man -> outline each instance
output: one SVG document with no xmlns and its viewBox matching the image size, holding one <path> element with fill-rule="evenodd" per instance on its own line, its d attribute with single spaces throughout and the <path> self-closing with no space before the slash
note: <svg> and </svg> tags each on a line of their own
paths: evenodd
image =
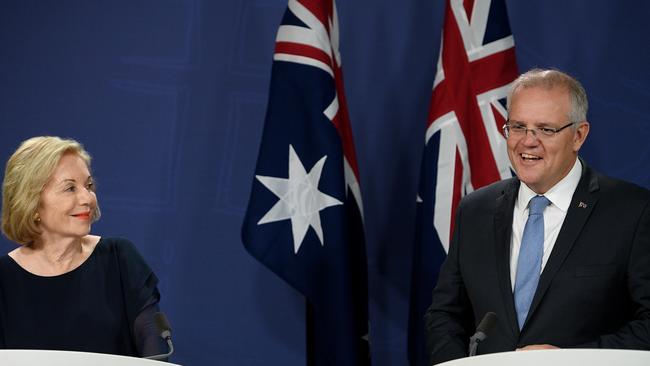
<svg viewBox="0 0 650 366">
<path fill-rule="evenodd" d="M 589 132 L 586 93 L 578 81 L 560 71 L 535 69 L 523 74 L 514 82 L 508 101 L 509 118 L 504 128 L 509 158 L 517 177 L 495 183 L 466 196 L 459 205 L 453 237 L 448 257 L 442 267 L 432 304 L 425 317 L 428 334 L 427 345 L 433 364 L 467 356 L 469 338 L 485 313 L 496 312 L 498 319 L 488 338 L 479 345 L 478 353 L 563 347 L 598 348 L 650 349 L 650 190 L 600 175 L 577 156 Z"/>
</svg>

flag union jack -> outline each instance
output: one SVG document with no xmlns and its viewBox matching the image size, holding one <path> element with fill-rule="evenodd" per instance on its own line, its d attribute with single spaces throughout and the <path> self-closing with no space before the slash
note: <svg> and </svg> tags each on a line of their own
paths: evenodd
<svg viewBox="0 0 650 366">
<path fill-rule="evenodd" d="M 305 296 L 307 303 L 307 365 L 369 365 L 368 332 L 367 272 L 358 169 L 343 87 L 337 15 L 333 0 L 290 0 L 277 34 L 266 118 L 251 195 L 242 230 L 242 238 L 247 251 Z"/>
<path fill-rule="evenodd" d="M 508 178 L 512 176 L 501 128 L 507 118 L 505 100 L 510 84 L 518 75 L 515 59 L 514 42 L 507 20 L 504 1 L 473 1 L 451 0 L 447 6 L 440 53 L 434 84 L 425 143 L 430 144 L 434 135 L 439 134 L 439 149 L 435 167 L 422 168 L 436 171 L 434 226 L 444 247 L 448 252 L 450 236 L 453 229 L 452 219 L 460 199 L 467 193 L 498 180 Z"/>
<path fill-rule="evenodd" d="M 518 75 L 515 58 L 514 41 L 509 24 L 504 0 L 447 0 L 440 50 L 428 117 L 418 202 L 416 237 L 413 254 L 413 265 L 409 327 L 409 358 L 412 365 L 424 365 L 429 363 L 424 350 L 423 315 L 431 300 L 431 293 L 437 281 L 439 268 L 449 249 L 456 209 L 463 196 L 483 186 L 512 176 L 505 139 L 501 133 L 501 127 L 507 119 L 506 98 L 510 85 Z"/>
</svg>

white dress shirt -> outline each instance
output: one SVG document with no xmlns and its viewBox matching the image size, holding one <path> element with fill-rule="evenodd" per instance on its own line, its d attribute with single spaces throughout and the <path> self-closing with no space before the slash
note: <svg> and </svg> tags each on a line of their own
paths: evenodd
<svg viewBox="0 0 650 366">
<path fill-rule="evenodd" d="M 554 246 L 563 223 L 573 195 L 581 178 L 582 166 L 578 158 L 573 167 L 566 176 L 543 195 L 552 203 L 544 210 L 544 238 L 543 255 L 541 269 L 542 273 Z M 524 227 L 528 218 L 528 210 L 529 201 L 537 194 L 522 182 L 520 186 L 514 208 L 513 216 L 512 231 L 510 250 L 510 270 L 511 286 L 514 292 L 518 259 Z"/>
</svg>

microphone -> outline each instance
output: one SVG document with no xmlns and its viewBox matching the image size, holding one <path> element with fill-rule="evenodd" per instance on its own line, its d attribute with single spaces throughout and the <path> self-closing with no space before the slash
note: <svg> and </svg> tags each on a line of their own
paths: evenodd
<svg viewBox="0 0 650 366">
<path fill-rule="evenodd" d="M 479 343 L 487 338 L 487 334 L 495 325 L 497 321 L 497 315 L 493 312 L 489 312 L 485 314 L 485 315 L 477 326 L 475 334 L 470 338 L 469 347 L 469 357 L 473 356 L 476 354 Z"/>
<path fill-rule="evenodd" d="M 173 344 L 171 338 L 171 327 L 164 313 L 160 312 L 157 312 L 153 315 L 156 326 L 160 333 L 161 338 L 165 340 L 167 343 L 169 350 L 167 353 L 150 356 L 144 358 L 148 359 L 157 360 L 166 360 L 169 356 L 173 354 L 174 350 Z"/>
</svg>

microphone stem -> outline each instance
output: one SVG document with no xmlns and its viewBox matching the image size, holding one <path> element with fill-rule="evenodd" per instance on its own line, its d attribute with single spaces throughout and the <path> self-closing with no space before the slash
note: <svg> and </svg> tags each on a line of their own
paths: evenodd
<svg viewBox="0 0 650 366">
<path fill-rule="evenodd" d="M 469 357 L 475 356 L 477 351 L 478 345 L 479 344 L 478 340 L 472 340 L 470 341 L 469 352 Z"/>
<path fill-rule="evenodd" d="M 155 355 L 144 357 L 146 359 L 156 360 L 160 361 L 165 360 L 170 356 L 172 355 L 174 351 L 174 347 L 170 337 L 166 337 L 165 339 L 169 348 L 168 352 L 164 354 Z"/>
</svg>

